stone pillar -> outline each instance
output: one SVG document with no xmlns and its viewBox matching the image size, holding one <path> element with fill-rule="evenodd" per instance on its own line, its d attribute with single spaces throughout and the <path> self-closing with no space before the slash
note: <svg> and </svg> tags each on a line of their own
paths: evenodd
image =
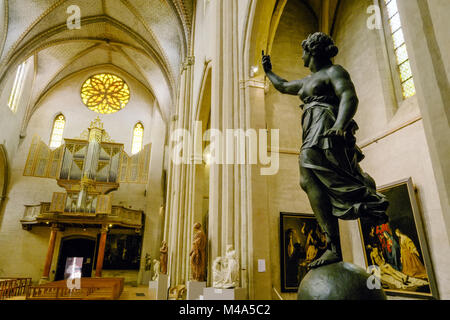
<svg viewBox="0 0 450 320">
<path fill-rule="evenodd" d="M 170 156 L 170 176 L 171 184 L 169 197 L 168 216 L 166 222 L 171 221 L 166 228 L 166 234 L 168 235 L 169 259 L 169 265 L 168 269 L 170 273 L 171 285 L 185 283 L 189 270 L 188 266 L 189 256 L 189 205 L 190 190 L 188 189 L 190 178 L 189 176 L 190 168 L 189 162 L 190 158 L 190 146 L 189 142 L 186 138 L 183 142 L 182 155 L 182 163 L 178 164 L 173 162 L 173 155 Z M 192 103 L 192 68 L 195 61 L 194 57 L 190 56 L 185 60 L 181 77 L 180 94 L 178 104 L 176 122 L 174 130 L 185 130 L 190 134 Z M 173 151 L 173 144 L 169 151 Z"/>
<path fill-rule="evenodd" d="M 267 202 L 261 200 L 269 198 L 267 177 L 261 174 L 261 170 L 262 166 L 259 162 L 258 165 L 254 165 L 249 168 L 249 182 L 251 185 L 249 188 L 249 201 L 250 211 L 248 221 L 248 226 L 249 260 L 248 264 L 249 286 L 249 299 L 256 300 L 266 299 L 272 295 L 272 282 L 270 268 L 270 240 L 269 236 L 260 230 L 269 230 L 270 226 L 269 217 L 267 213 Z M 254 79 L 246 81 L 245 86 L 245 90 L 248 97 L 248 105 L 250 117 L 250 127 L 258 131 L 262 129 L 266 129 L 265 94 L 265 83 L 263 79 Z M 262 273 L 258 272 L 258 268 L 257 264 L 259 259 L 264 259 L 266 262 L 266 272 Z"/>
<path fill-rule="evenodd" d="M 46 281 L 50 280 L 49 279 L 49 275 L 51 267 L 54 251 L 58 227 L 56 224 L 53 224 L 51 228 L 50 238 L 47 253 L 43 271 L 43 274 L 41 280 Z"/>
<path fill-rule="evenodd" d="M 102 273 L 105 249 L 107 233 L 108 231 L 108 227 L 106 226 L 102 226 L 101 232 L 100 241 L 98 249 L 97 260 L 96 268 L 95 277 L 101 277 Z"/>
<path fill-rule="evenodd" d="M 320 26 L 321 31 L 327 34 L 331 33 L 330 32 L 330 0 L 323 0 L 321 3 L 321 8 L 320 25 L 321 27 Z"/>
<path fill-rule="evenodd" d="M 239 2 L 235 0 L 215 1 L 215 36 L 214 53 L 212 61 L 211 124 L 211 130 L 219 130 L 222 136 L 220 164 L 210 163 L 210 187 L 208 245 L 208 270 L 212 269 L 212 262 L 216 257 L 225 255 L 227 245 L 232 245 L 238 254 L 238 258 L 241 269 L 240 286 L 247 287 L 246 273 L 247 255 L 247 234 L 246 230 L 248 209 L 247 204 L 247 166 L 240 163 L 237 151 L 241 151 L 234 135 L 238 130 L 246 131 L 249 127 L 245 105 L 240 86 L 243 63 L 239 48 L 240 48 L 239 37 L 234 36 L 239 33 L 239 16 L 238 12 Z M 208 283 L 211 283 L 211 272 L 208 272 Z M 229 131 L 229 139 L 227 145 L 227 131 Z"/>
</svg>

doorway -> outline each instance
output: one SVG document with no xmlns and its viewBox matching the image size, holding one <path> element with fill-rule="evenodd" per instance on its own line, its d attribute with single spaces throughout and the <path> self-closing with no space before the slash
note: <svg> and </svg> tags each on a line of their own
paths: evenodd
<svg viewBox="0 0 450 320">
<path fill-rule="evenodd" d="M 77 266 L 81 268 L 81 277 L 91 277 L 93 267 L 96 242 L 96 239 L 86 238 L 62 238 L 61 245 L 55 277 L 55 281 L 62 280 L 68 277 L 66 267 L 74 265 L 75 261 Z"/>
</svg>

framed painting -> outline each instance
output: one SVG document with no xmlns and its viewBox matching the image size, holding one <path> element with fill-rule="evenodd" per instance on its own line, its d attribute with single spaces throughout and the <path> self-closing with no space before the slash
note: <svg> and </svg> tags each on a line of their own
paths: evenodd
<svg viewBox="0 0 450 320">
<path fill-rule="evenodd" d="M 381 285 L 387 294 L 420 298 L 438 299 L 438 293 L 431 262 L 426 239 L 413 184 L 412 179 L 408 178 L 379 188 L 378 191 L 386 196 L 390 203 L 387 213 L 389 217 L 389 222 L 382 225 L 371 225 L 359 222 L 364 254 L 367 267 L 374 266 L 380 279 Z"/>
<path fill-rule="evenodd" d="M 280 213 L 280 230 L 281 288 L 281 292 L 297 292 L 300 283 L 308 271 L 308 264 L 321 255 L 326 249 L 326 239 L 316 219 L 312 214 Z"/>
</svg>

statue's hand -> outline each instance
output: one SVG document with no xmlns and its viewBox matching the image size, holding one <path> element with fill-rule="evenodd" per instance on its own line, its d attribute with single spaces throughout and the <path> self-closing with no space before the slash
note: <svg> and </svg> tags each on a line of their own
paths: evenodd
<svg viewBox="0 0 450 320">
<path fill-rule="evenodd" d="M 341 130 L 343 129 L 332 127 L 334 128 L 329 129 L 325 132 L 323 136 L 326 137 L 335 137 L 344 138 L 344 130 Z"/>
<path fill-rule="evenodd" d="M 269 55 L 264 55 L 264 51 L 263 50 L 262 62 L 263 68 L 266 73 L 272 71 L 272 66 L 271 59 Z"/>
</svg>

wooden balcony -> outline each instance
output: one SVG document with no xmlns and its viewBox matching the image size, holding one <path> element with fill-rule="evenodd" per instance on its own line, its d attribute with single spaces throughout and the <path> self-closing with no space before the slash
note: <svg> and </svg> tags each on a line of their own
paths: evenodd
<svg viewBox="0 0 450 320">
<path fill-rule="evenodd" d="M 94 226 L 110 224 L 117 226 L 136 229 L 136 231 L 140 231 L 143 225 L 142 223 L 144 214 L 142 211 L 125 208 L 121 206 L 112 206 L 110 214 L 98 214 L 71 212 L 54 213 L 50 211 L 50 203 L 42 202 L 41 204 L 35 205 L 25 205 L 24 215 L 20 221 L 24 230 L 30 230 L 34 226 L 44 226 L 53 224 L 66 225 Z"/>
</svg>

